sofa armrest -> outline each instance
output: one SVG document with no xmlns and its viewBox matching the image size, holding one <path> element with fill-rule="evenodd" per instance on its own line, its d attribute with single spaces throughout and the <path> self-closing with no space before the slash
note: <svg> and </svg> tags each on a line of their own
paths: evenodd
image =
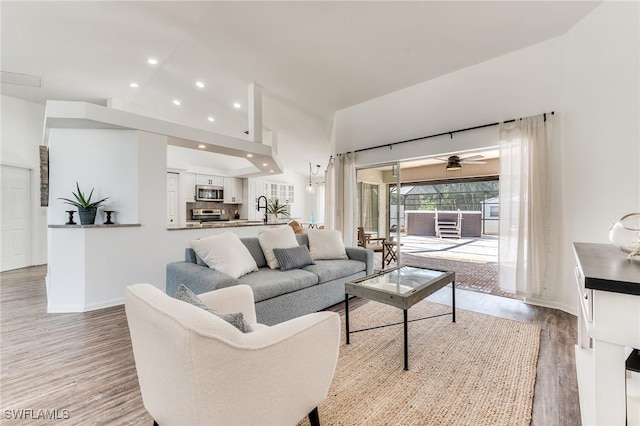
<svg viewBox="0 0 640 426">
<path fill-rule="evenodd" d="M 346 247 L 346 252 L 349 258 L 353 260 L 357 260 L 366 263 L 366 275 L 372 274 L 374 270 L 374 254 L 373 250 L 360 247 Z"/>
<path fill-rule="evenodd" d="M 203 266 L 188 262 L 181 261 L 167 264 L 166 271 L 166 292 L 169 296 L 173 297 L 180 284 L 183 284 L 195 293 L 198 294 L 215 290 L 219 288 L 227 287 L 240 284 L 237 280 L 225 273 Z"/>
<path fill-rule="evenodd" d="M 247 285 L 240 284 L 235 286 L 224 288 L 209 292 L 199 294 L 199 298 L 207 305 L 219 312 L 228 313 L 242 312 L 245 320 L 250 324 L 254 324 L 257 322 L 256 318 L 254 298 L 253 290 Z"/>
</svg>

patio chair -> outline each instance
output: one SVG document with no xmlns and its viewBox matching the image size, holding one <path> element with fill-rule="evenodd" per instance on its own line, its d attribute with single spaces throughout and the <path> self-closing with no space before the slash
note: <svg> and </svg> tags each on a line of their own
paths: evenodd
<svg viewBox="0 0 640 426">
<path fill-rule="evenodd" d="M 365 233 L 364 228 L 362 227 L 358 227 L 358 232 L 357 236 L 358 242 L 358 246 L 370 249 L 374 251 L 374 254 L 378 252 L 382 254 L 381 263 L 383 270 L 385 265 L 385 244 L 386 238 L 382 237 L 372 238 L 371 234 Z"/>
</svg>

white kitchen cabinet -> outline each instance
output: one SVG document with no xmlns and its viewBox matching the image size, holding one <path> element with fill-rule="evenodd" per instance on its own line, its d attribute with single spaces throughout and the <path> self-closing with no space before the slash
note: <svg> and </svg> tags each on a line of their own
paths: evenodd
<svg viewBox="0 0 640 426">
<path fill-rule="evenodd" d="M 182 172 L 180 175 L 180 200 L 179 223 L 181 225 L 186 225 L 186 222 L 190 220 L 187 214 L 186 203 L 194 203 L 196 196 L 195 190 L 196 182 L 196 175 L 193 173 Z"/>
<path fill-rule="evenodd" d="M 224 178 L 224 203 L 229 204 L 242 204 L 243 202 L 242 198 L 243 188 L 243 179 L 237 178 Z"/>
<path fill-rule="evenodd" d="M 279 185 L 276 183 L 269 182 L 265 182 L 264 185 L 264 195 L 270 200 L 276 199 L 276 198 L 280 199 L 279 190 Z"/>
<path fill-rule="evenodd" d="M 267 185 L 265 184 L 264 180 L 260 179 L 248 179 L 247 184 L 248 188 L 247 207 L 247 219 L 252 220 L 264 220 L 264 210 L 259 211 L 257 210 L 258 202 L 258 197 L 263 196 L 269 198 L 266 192 Z M 264 206 L 264 200 L 263 203 Z"/>
<path fill-rule="evenodd" d="M 206 185 L 224 187 L 224 178 L 220 176 L 207 175 L 201 174 L 196 174 L 196 185 Z"/>
<path fill-rule="evenodd" d="M 272 199 L 276 198 L 282 203 L 292 205 L 295 201 L 295 189 L 294 185 L 283 183 L 265 182 L 264 186 L 265 190 L 265 194 L 267 198 Z"/>
<path fill-rule="evenodd" d="M 288 184 L 286 185 L 287 191 L 287 203 L 290 204 L 294 204 L 295 202 L 295 186 L 293 185 Z"/>
</svg>

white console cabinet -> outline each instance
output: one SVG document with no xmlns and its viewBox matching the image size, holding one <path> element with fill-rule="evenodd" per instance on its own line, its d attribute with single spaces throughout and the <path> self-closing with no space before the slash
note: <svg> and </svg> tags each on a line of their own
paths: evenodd
<svg viewBox="0 0 640 426">
<path fill-rule="evenodd" d="M 576 260 L 575 270 L 579 308 L 578 321 L 578 343 L 576 347 L 576 365 L 579 389 L 580 405 L 583 425 L 625 425 L 627 421 L 627 413 L 633 413 L 640 408 L 635 401 L 627 398 L 627 373 L 625 369 L 625 361 L 632 348 L 640 348 L 640 259 L 628 260 L 625 254 L 608 244 L 573 243 Z"/>
</svg>

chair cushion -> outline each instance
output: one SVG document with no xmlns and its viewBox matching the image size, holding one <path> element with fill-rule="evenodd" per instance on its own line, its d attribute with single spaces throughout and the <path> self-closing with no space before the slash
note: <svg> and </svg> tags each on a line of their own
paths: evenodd
<svg viewBox="0 0 640 426">
<path fill-rule="evenodd" d="M 347 260 L 340 259 L 338 260 L 317 260 L 314 265 L 310 265 L 303 268 L 304 271 L 312 272 L 319 277 L 319 283 L 322 283 L 349 276 L 362 271 L 366 271 L 366 263 L 360 261 L 347 259 Z"/>
<path fill-rule="evenodd" d="M 348 259 L 341 233 L 340 231 L 330 230 L 309 230 L 307 234 L 308 235 L 309 245 L 311 255 L 314 260 L 325 259 Z"/>
<path fill-rule="evenodd" d="M 283 249 L 277 248 L 273 249 L 274 254 L 278 261 L 280 269 L 284 271 L 301 268 L 305 266 L 314 264 L 314 262 L 307 247 L 303 245 L 301 246 Z"/>
<path fill-rule="evenodd" d="M 226 321 L 244 333 L 252 332 L 253 330 L 251 326 L 246 321 L 242 312 L 234 313 L 220 313 L 207 305 L 194 293 L 185 286 L 182 283 L 178 288 L 175 294 L 176 299 L 189 303 L 202 309 Z"/>
<path fill-rule="evenodd" d="M 246 247 L 240 240 L 238 236 L 232 232 L 228 231 L 220 234 L 189 242 L 195 252 L 210 268 L 218 270 L 236 278 L 258 269 L 256 262 Z"/>
<path fill-rule="evenodd" d="M 282 271 L 278 269 L 261 268 L 257 271 L 238 278 L 239 283 L 249 285 L 253 289 L 255 303 L 312 286 L 318 283 L 318 275 L 301 269 L 294 269 L 287 271 Z"/>
<path fill-rule="evenodd" d="M 275 269 L 279 267 L 278 261 L 273 252 L 273 248 L 287 248 L 296 247 L 299 245 L 292 228 L 288 226 L 282 226 L 263 231 L 257 236 L 268 265 L 270 269 Z"/>
</svg>

